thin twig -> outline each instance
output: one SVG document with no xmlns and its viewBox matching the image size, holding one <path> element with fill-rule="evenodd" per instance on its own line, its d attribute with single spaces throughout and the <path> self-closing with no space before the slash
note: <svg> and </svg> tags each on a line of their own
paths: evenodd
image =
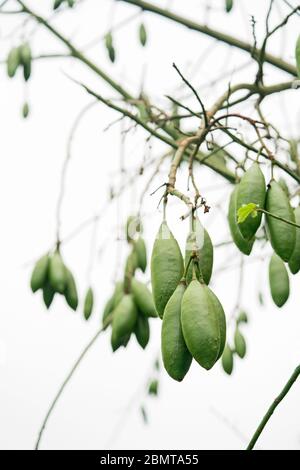
<svg viewBox="0 0 300 470">
<path fill-rule="evenodd" d="M 57 393 L 52 401 L 43 421 L 40 429 L 38 433 L 38 437 L 35 446 L 35 450 L 38 450 L 45 429 L 48 421 L 56 405 L 66 386 L 69 382 L 73 375 L 76 370 L 87 353 L 93 345 L 102 332 L 106 329 L 111 320 L 111 316 L 108 316 L 105 325 L 102 326 L 92 338 L 85 347 L 81 353 L 68 374 L 61 385 Z"/>
<path fill-rule="evenodd" d="M 269 408 L 267 412 L 260 423 L 248 445 L 246 450 L 252 450 L 266 425 L 279 404 L 287 394 L 297 379 L 300 374 L 300 364 L 295 370 L 286 384 L 281 392 L 273 402 Z"/>
</svg>

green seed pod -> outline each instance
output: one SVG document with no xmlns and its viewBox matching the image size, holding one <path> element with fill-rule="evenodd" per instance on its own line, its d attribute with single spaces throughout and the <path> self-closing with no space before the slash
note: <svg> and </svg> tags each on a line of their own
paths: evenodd
<svg viewBox="0 0 300 470">
<path fill-rule="evenodd" d="M 142 22 L 139 27 L 139 38 L 140 42 L 143 47 L 146 45 L 147 39 L 147 34 L 145 26 Z"/>
<path fill-rule="evenodd" d="M 113 44 L 113 38 L 111 32 L 110 32 L 106 34 L 105 39 L 105 44 L 108 54 L 109 58 L 113 64 L 115 60 L 115 50 Z"/>
<path fill-rule="evenodd" d="M 55 10 L 60 7 L 60 5 L 66 0 L 55 0 L 54 2 L 53 9 Z"/>
<path fill-rule="evenodd" d="M 296 228 L 280 220 L 278 220 L 273 217 L 266 215 L 269 239 L 274 250 L 286 263 L 291 257 L 295 246 L 296 234 Z M 295 218 L 294 213 L 290 205 L 289 200 L 280 185 L 276 181 L 272 181 L 269 186 L 267 193 L 266 204 L 266 210 L 278 217 L 281 217 L 290 221 L 295 222 Z"/>
<path fill-rule="evenodd" d="M 234 337 L 235 351 L 240 358 L 244 358 L 246 354 L 246 342 L 244 337 L 240 331 L 239 328 L 236 328 Z"/>
<path fill-rule="evenodd" d="M 246 313 L 247 312 L 241 311 L 243 312 L 240 312 L 238 317 L 237 320 L 237 324 L 242 323 L 248 323 L 248 317 Z"/>
<path fill-rule="evenodd" d="M 135 324 L 134 332 L 137 340 L 140 346 L 144 349 L 145 349 L 149 341 L 150 335 L 149 320 L 144 315 L 139 313 L 137 317 L 136 326 Z"/>
<path fill-rule="evenodd" d="M 157 396 L 158 394 L 158 380 L 154 379 L 156 380 L 152 380 L 149 385 L 148 390 L 148 394 L 151 395 Z"/>
<path fill-rule="evenodd" d="M 113 309 L 115 309 L 118 305 L 122 299 L 124 295 L 124 284 L 122 281 L 118 281 L 116 284 L 115 289 L 113 295 Z"/>
<path fill-rule="evenodd" d="M 111 342 L 113 350 L 114 351 L 123 344 L 124 340 L 131 334 L 135 326 L 137 318 L 137 310 L 131 295 L 128 294 L 123 296 L 123 297 L 115 309 L 113 313 Z"/>
<path fill-rule="evenodd" d="M 30 45 L 27 43 L 22 44 L 19 49 L 20 51 L 20 61 L 23 66 L 23 73 L 25 81 L 26 81 L 30 78 L 31 72 L 31 65 L 32 61 L 31 50 Z"/>
<path fill-rule="evenodd" d="M 289 285 L 289 278 L 287 270 L 284 263 L 279 256 L 274 253 L 271 258 L 269 265 L 269 279 L 271 294 L 272 298 L 274 302 L 278 307 L 282 307 L 288 299 L 290 290 Z"/>
<path fill-rule="evenodd" d="M 146 285 L 140 282 L 133 278 L 131 284 L 131 288 L 134 301 L 140 313 L 146 317 L 157 317 L 157 313 L 154 306 L 153 297 Z"/>
<path fill-rule="evenodd" d="M 89 287 L 86 293 L 84 303 L 84 316 L 85 320 L 87 320 L 89 319 L 91 315 L 93 310 L 94 298 L 93 291 L 91 287 Z"/>
<path fill-rule="evenodd" d="M 257 204 L 261 208 L 263 208 L 265 203 L 266 189 L 265 179 L 258 163 L 255 162 L 244 174 L 240 182 L 237 187 L 236 206 L 237 210 L 244 205 L 251 203 Z M 251 240 L 260 226 L 262 214 L 258 212 L 256 217 L 248 217 L 243 223 L 239 224 L 239 228 L 242 235 L 246 240 Z"/>
<path fill-rule="evenodd" d="M 225 0 L 225 9 L 228 14 L 232 9 L 233 7 L 233 0 Z"/>
<path fill-rule="evenodd" d="M 31 277 L 31 282 L 30 280 L 31 288 L 32 292 L 35 292 L 40 289 L 45 285 L 47 278 L 49 263 L 49 259 L 48 254 L 46 254 L 38 260 L 34 267 Z"/>
<path fill-rule="evenodd" d="M 286 194 L 289 199 L 290 194 L 289 193 L 289 189 L 286 182 L 283 178 L 279 178 L 278 183 L 284 191 Z"/>
<path fill-rule="evenodd" d="M 179 245 L 168 227 L 167 223 L 164 221 L 161 225 L 154 244 L 151 260 L 151 276 L 153 296 L 157 312 L 162 319 L 164 310 L 164 309 L 169 299 L 175 290 L 183 274 L 183 260 Z"/>
<path fill-rule="evenodd" d="M 186 287 L 185 282 L 180 282 L 179 284 L 170 298 L 165 308 L 163 319 L 161 335 L 161 343 L 162 355 L 165 368 L 169 375 L 175 380 L 182 381 L 189 369 L 192 361 L 192 357 L 187 347 L 183 336 L 181 324 L 181 303 Z"/>
<path fill-rule="evenodd" d="M 189 233 L 186 243 L 185 260 L 186 267 L 189 260 L 193 253 L 196 254 L 196 259 L 198 263 L 198 267 L 200 268 L 203 279 L 206 284 L 209 284 L 210 279 L 212 274 L 213 264 L 213 246 L 209 235 L 206 229 L 202 225 L 198 217 L 194 220 L 195 230 Z M 188 284 L 192 279 L 192 273 L 193 267 L 191 262 L 186 276 Z"/>
<path fill-rule="evenodd" d="M 10 50 L 10 51 L 7 58 L 7 73 L 10 78 L 12 78 L 14 77 L 18 67 L 20 64 L 20 52 L 18 47 L 15 47 Z"/>
<path fill-rule="evenodd" d="M 218 355 L 216 360 L 217 360 L 222 356 L 226 341 L 226 319 L 225 315 L 224 310 L 218 298 L 211 289 L 207 289 L 207 293 L 214 307 L 215 311 L 217 315 L 218 322 L 220 333 L 220 347 Z"/>
<path fill-rule="evenodd" d="M 117 306 L 123 297 L 124 295 L 124 283 L 120 281 L 116 283 L 113 294 L 107 302 L 104 308 L 102 319 L 103 326 L 104 324 L 105 326 L 107 317 L 110 315 Z"/>
<path fill-rule="evenodd" d="M 296 44 L 296 49 L 295 51 L 296 61 L 298 76 L 300 79 L 300 36 L 299 34 Z"/>
<path fill-rule="evenodd" d="M 233 368 L 234 363 L 233 360 L 233 353 L 230 347 L 226 344 L 222 357 L 222 366 L 224 371 L 229 375 L 231 375 Z"/>
<path fill-rule="evenodd" d="M 294 249 L 288 263 L 290 270 L 292 274 L 296 274 L 300 269 L 300 229 L 296 227 L 296 239 Z M 300 225 L 300 206 L 294 209 L 295 222 L 299 225 Z"/>
<path fill-rule="evenodd" d="M 137 255 L 137 264 L 140 269 L 144 272 L 145 272 L 147 265 L 147 255 L 145 242 L 143 238 L 141 237 L 139 237 L 135 243 L 135 251 Z"/>
<path fill-rule="evenodd" d="M 113 309 L 114 301 L 114 297 L 112 296 L 106 303 L 104 307 L 102 318 L 102 326 L 104 327 L 108 326 L 107 323 L 108 318 L 111 313 L 112 313 Z"/>
<path fill-rule="evenodd" d="M 25 102 L 22 107 L 22 115 L 25 120 L 28 117 L 30 109 L 29 111 L 29 104 L 26 102 Z"/>
<path fill-rule="evenodd" d="M 68 5 L 71 9 L 74 5 L 75 3 L 75 0 L 66 0 L 68 1 Z"/>
<path fill-rule="evenodd" d="M 77 310 L 78 304 L 78 295 L 75 280 L 73 276 L 73 275 L 69 269 L 65 267 L 66 273 L 66 284 L 65 291 L 64 293 L 67 304 L 75 311 Z"/>
<path fill-rule="evenodd" d="M 64 294 L 66 286 L 66 270 L 60 253 L 57 249 L 50 259 L 49 264 L 49 272 L 48 274 L 50 283 L 55 292 L 62 294 Z"/>
<path fill-rule="evenodd" d="M 214 305 L 208 292 L 209 288 L 205 284 L 201 284 L 198 280 L 192 280 L 185 292 L 182 300 L 181 309 L 181 320 L 183 335 L 187 346 L 194 359 L 203 367 L 208 370 L 214 365 L 218 357 L 221 342 L 219 322 L 217 314 L 215 310 Z"/>
<path fill-rule="evenodd" d="M 235 244 L 240 251 L 246 255 L 250 255 L 255 239 L 254 238 L 247 240 L 242 236 L 236 216 L 237 212 L 236 202 L 237 198 L 237 185 L 231 194 L 228 212 L 228 221 L 231 234 L 233 240 Z"/>
<path fill-rule="evenodd" d="M 55 292 L 49 282 L 45 282 L 47 283 L 43 286 L 43 299 L 47 309 L 49 309 L 53 300 L 55 293 Z"/>
</svg>

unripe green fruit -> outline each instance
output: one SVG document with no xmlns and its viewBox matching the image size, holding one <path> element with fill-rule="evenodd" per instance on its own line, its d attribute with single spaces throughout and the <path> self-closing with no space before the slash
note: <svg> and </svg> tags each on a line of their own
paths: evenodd
<svg viewBox="0 0 300 470">
<path fill-rule="evenodd" d="M 290 270 L 292 274 L 296 274 L 300 269 L 300 228 L 296 228 L 296 237 L 294 249 L 288 263 Z M 300 225 L 300 206 L 298 206 L 294 211 L 295 220 L 296 224 Z"/>
<path fill-rule="evenodd" d="M 140 282 L 133 278 L 131 282 L 131 288 L 133 297 L 136 305 L 141 314 L 147 317 L 157 317 L 157 313 L 154 306 L 153 297 L 146 285 Z"/>
<path fill-rule="evenodd" d="M 194 220 L 194 226 L 195 230 L 190 233 L 187 238 L 186 246 L 185 259 L 185 267 L 189 261 L 189 260 L 193 253 L 196 254 L 195 260 L 201 272 L 204 282 L 208 285 L 212 274 L 213 264 L 213 246 L 209 235 L 206 229 L 202 225 L 198 217 Z M 188 284 L 192 278 L 193 263 L 190 263 L 188 271 L 186 277 Z"/>
<path fill-rule="evenodd" d="M 91 315 L 93 310 L 94 298 L 93 291 L 91 287 L 89 287 L 86 293 L 84 303 L 84 316 L 85 320 L 87 320 L 89 319 Z"/>
<path fill-rule="evenodd" d="M 161 340 L 162 355 L 165 368 L 168 373 L 174 380 L 181 381 L 189 370 L 192 361 L 192 357 L 187 347 L 183 336 L 181 322 L 181 303 L 186 287 L 185 282 L 180 282 L 176 289 L 170 298 L 165 308 L 162 325 Z"/>
<path fill-rule="evenodd" d="M 57 249 L 50 259 L 49 264 L 49 272 L 48 274 L 50 283 L 55 292 L 62 294 L 64 294 L 66 286 L 67 277 L 66 276 L 66 270 L 59 251 Z"/>
<path fill-rule="evenodd" d="M 65 267 L 66 271 L 66 286 L 64 294 L 65 296 L 66 301 L 71 308 L 72 308 L 75 312 L 78 306 L 78 295 L 75 280 L 73 276 L 73 275 L 69 269 Z"/>
<path fill-rule="evenodd" d="M 234 362 L 233 353 L 228 344 L 226 344 L 222 357 L 222 366 L 224 371 L 229 375 L 231 375 L 233 368 Z"/>
<path fill-rule="evenodd" d="M 246 342 L 244 337 L 240 331 L 239 328 L 236 328 L 234 337 L 235 351 L 240 358 L 244 358 L 246 354 Z"/>
<path fill-rule="evenodd" d="M 44 286 L 47 280 L 49 262 L 49 258 L 47 253 L 37 261 L 33 270 L 31 277 L 31 281 L 30 281 L 32 292 L 35 292 L 40 289 Z"/>
<path fill-rule="evenodd" d="M 198 280 L 192 280 L 185 292 L 182 300 L 181 309 L 181 321 L 184 339 L 187 346 L 194 359 L 203 367 L 208 370 L 214 365 L 219 355 L 221 344 L 221 335 L 218 315 L 213 302 L 209 293 L 209 289 L 205 284 L 201 284 Z"/>
<path fill-rule="evenodd" d="M 160 227 L 157 237 L 154 244 L 151 260 L 151 273 L 152 289 L 155 306 L 158 314 L 162 319 L 163 315 L 164 309 L 169 299 L 175 290 L 183 274 L 183 258 L 178 243 L 169 229 L 167 223 L 163 222 Z"/>
<path fill-rule="evenodd" d="M 274 302 L 278 307 L 282 307 L 286 302 L 289 296 L 290 289 L 289 284 L 289 278 L 287 270 L 284 263 L 279 256 L 274 253 L 270 260 L 269 269 L 269 279 L 271 294 L 272 298 Z"/>
<path fill-rule="evenodd" d="M 290 225 L 283 221 L 276 219 L 272 216 L 266 215 L 268 234 L 271 244 L 275 252 L 282 260 L 287 262 L 291 257 L 295 247 L 296 235 L 296 229 L 294 226 Z M 269 186 L 267 193 L 266 204 L 266 210 L 272 214 L 295 223 L 295 218 L 294 213 L 290 205 L 288 197 L 281 187 L 276 181 L 272 181 Z"/>
<path fill-rule="evenodd" d="M 135 335 L 138 342 L 140 346 L 144 349 L 145 349 L 149 341 L 150 335 L 149 320 L 142 314 L 138 312 L 136 324 L 134 330 Z"/>
<path fill-rule="evenodd" d="M 239 225 L 237 222 L 236 213 L 237 215 L 237 206 L 236 202 L 237 196 L 237 185 L 231 194 L 228 212 L 228 221 L 231 234 L 233 240 L 238 249 L 244 254 L 249 255 L 251 252 L 255 239 L 255 238 L 249 239 L 251 240 L 246 240 L 242 235 L 240 231 Z"/>
<path fill-rule="evenodd" d="M 265 179 L 258 163 L 254 162 L 250 168 L 245 172 L 237 188 L 236 210 L 238 210 L 244 205 L 251 203 L 257 204 L 260 208 L 264 208 L 266 193 L 266 188 Z M 262 214 L 258 212 L 256 217 L 248 217 L 244 222 L 239 224 L 239 228 L 242 236 L 247 240 L 252 240 L 256 232 L 260 225 Z"/>
</svg>

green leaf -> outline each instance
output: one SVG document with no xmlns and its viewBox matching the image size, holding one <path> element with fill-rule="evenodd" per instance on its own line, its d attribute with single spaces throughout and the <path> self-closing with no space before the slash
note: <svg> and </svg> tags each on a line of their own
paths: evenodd
<svg viewBox="0 0 300 470">
<path fill-rule="evenodd" d="M 254 203 L 250 203 L 246 205 L 244 205 L 238 209 L 237 213 L 238 217 L 238 219 L 237 221 L 239 224 L 244 222 L 249 216 L 250 214 L 252 217 L 256 217 L 257 215 L 257 205 Z"/>
</svg>

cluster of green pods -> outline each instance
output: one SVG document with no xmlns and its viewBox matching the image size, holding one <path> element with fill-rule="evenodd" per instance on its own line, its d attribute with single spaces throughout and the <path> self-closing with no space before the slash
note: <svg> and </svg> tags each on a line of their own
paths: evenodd
<svg viewBox="0 0 300 470">
<path fill-rule="evenodd" d="M 233 340 L 233 346 L 230 346 L 228 342 L 226 344 L 223 352 L 221 361 L 223 369 L 228 375 L 232 374 L 234 368 L 235 356 L 237 356 L 242 359 L 245 357 L 247 349 L 245 337 L 241 331 L 241 325 L 244 323 L 248 323 L 248 317 L 245 311 L 241 311 L 236 319 Z"/>
<path fill-rule="evenodd" d="M 154 244 L 151 261 L 151 275 L 153 295 L 156 309 L 162 321 L 161 344 L 163 361 L 166 371 L 174 380 L 181 381 L 189 370 L 193 358 L 205 369 L 209 370 L 222 355 L 226 340 L 226 323 L 224 311 L 218 299 L 208 286 L 211 277 L 213 265 L 213 247 L 208 233 L 202 225 L 199 219 L 195 218 L 192 224 L 192 229 L 187 238 L 185 260 L 183 260 L 180 248 L 165 220 L 161 224 Z"/>
<path fill-rule="evenodd" d="M 102 322 L 104 328 L 111 324 L 111 343 L 113 351 L 115 351 L 122 346 L 126 347 L 133 333 L 139 344 L 143 349 L 147 346 L 150 336 L 150 331 L 149 318 L 158 317 L 153 300 L 152 294 L 146 284 L 136 279 L 135 274 L 138 268 L 144 273 L 147 266 L 147 259 L 146 246 L 141 234 L 134 238 L 135 233 L 130 233 L 129 226 L 134 225 L 136 233 L 140 232 L 140 228 L 139 224 L 134 224 L 134 218 L 129 216 L 126 226 L 126 234 L 128 243 L 131 245 L 132 249 L 127 259 L 124 276 L 124 280 L 116 283 L 113 294 L 108 300 L 103 313 Z"/>
<path fill-rule="evenodd" d="M 43 293 L 43 300 L 48 310 L 51 305 L 56 293 L 64 296 L 67 303 L 73 310 L 76 310 L 78 306 L 78 295 L 75 280 L 69 268 L 64 263 L 59 249 L 58 248 L 51 254 L 48 253 L 39 259 L 35 265 L 31 277 L 31 288 L 34 293 L 41 289 Z"/>
<path fill-rule="evenodd" d="M 10 78 L 14 77 L 19 67 L 21 67 L 23 71 L 24 81 L 28 81 L 31 75 L 32 58 L 31 49 L 29 44 L 30 43 L 26 42 L 17 47 L 13 47 L 10 51 L 8 55 L 6 63 L 7 63 L 7 73 Z"/>
<path fill-rule="evenodd" d="M 42 290 L 44 303 L 47 309 L 49 309 L 56 294 L 63 295 L 68 305 L 72 310 L 76 311 L 79 303 L 76 283 L 73 274 L 63 261 L 59 248 L 58 248 L 52 253 L 48 253 L 41 257 L 36 263 L 32 272 L 30 283 L 32 292 L 37 292 L 38 290 Z M 94 296 L 92 287 L 89 287 L 86 292 L 84 299 L 83 315 L 86 321 L 90 318 L 93 311 L 94 300 Z"/>
<path fill-rule="evenodd" d="M 238 223 L 237 213 L 242 206 L 253 203 L 265 211 L 265 232 L 274 252 L 269 264 L 269 279 L 272 298 L 277 306 L 281 307 L 289 297 L 289 275 L 285 263 L 287 263 L 291 273 L 296 274 L 300 269 L 300 230 L 292 223 L 300 224 L 300 207 L 292 208 L 290 203 L 288 190 L 284 181 L 272 179 L 266 187 L 265 179 L 258 162 L 254 162 L 245 173 L 231 194 L 228 213 L 228 221 L 233 241 L 241 252 L 247 255 L 251 253 L 256 237 L 256 233 L 262 223 L 262 212 L 258 211 L 245 219 L 242 223 Z"/>
<path fill-rule="evenodd" d="M 75 4 L 75 0 L 54 0 L 53 9 L 55 10 L 59 8 L 60 6 L 65 4 L 69 7 L 72 8 Z"/>
</svg>

